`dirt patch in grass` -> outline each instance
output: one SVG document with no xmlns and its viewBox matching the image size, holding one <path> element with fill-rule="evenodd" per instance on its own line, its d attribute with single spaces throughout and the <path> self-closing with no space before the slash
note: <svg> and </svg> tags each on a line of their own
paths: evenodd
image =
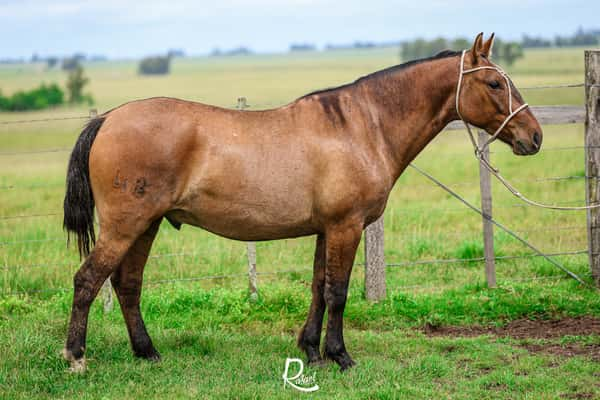
<svg viewBox="0 0 600 400">
<path fill-rule="evenodd" d="M 488 334 L 500 337 L 508 337 L 516 339 L 555 339 L 567 336 L 579 336 L 600 335 L 600 319 L 592 317 L 580 317 L 576 318 L 566 318 L 558 320 L 536 320 L 522 319 L 513 321 L 503 327 L 463 326 L 437 326 L 427 325 L 422 329 L 426 335 L 436 337 L 444 336 L 457 337 L 474 337 Z M 600 361 L 600 344 L 587 344 L 571 343 L 561 344 L 549 342 L 540 344 L 525 343 L 522 346 L 532 353 L 544 353 L 568 357 L 581 355 L 590 357 L 596 361 Z"/>
<path fill-rule="evenodd" d="M 521 319 L 513 321 L 502 327 L 464 326 L 438 326 L 426 325 L 423 329 L 424 333 L 430 336 L 444 336 L 473 337 L 488 334 L 504 337 L 509 337 L 517 339 L 526 339 L 530 338 L 541 339 L 546 339 L 559 338 L 565 336 L 579 336 L 600 335 L 600 318 L 590 317 L 578 317 L 576 318 L 566 318 L 558 320 L 537 320 Z"/>
<path fill-rule="evenodd" d="M 524 344 L 522 346 L 532 353 L 544 353 L 568 357 L 579 356 L 586 356 L 590 357 L 595 361 L 600 361 L 600 344 L 588 344 L 586 345 L 574 343 L 563 344 L 547 343 L 542 344 Z"/>
</svg>

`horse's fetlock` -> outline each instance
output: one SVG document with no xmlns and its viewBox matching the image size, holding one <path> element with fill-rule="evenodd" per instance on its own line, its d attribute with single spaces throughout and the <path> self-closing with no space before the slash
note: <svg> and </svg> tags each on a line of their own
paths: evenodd
<svg viewBox="0 0 600 400">
<path fill-rule="evenodd" d="M 335 358 L 335 356 L 339 355 L 346 352 L 344 344 L 339 342 L 327 342 L 325 348 L 325 355 L 331 358 Z"/>
<path fill-rule="evenodd" d="M 305 327 L 301 332 L 299 336 L 299 345 L 303 348 L 307 346 L 318 346 L 320 342 L 320 336 L 321 336 L 320 332 L 317 332 L 316 329 L 309 327 Z"/>
</svg>

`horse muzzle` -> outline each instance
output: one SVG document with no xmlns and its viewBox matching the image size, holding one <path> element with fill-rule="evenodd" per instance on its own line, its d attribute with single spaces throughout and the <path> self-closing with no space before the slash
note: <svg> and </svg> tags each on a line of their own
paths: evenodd
<svg viewBox="0 0 600 400">
<path fill-rule="evenodd" d="M 524 156 L 529 155 L 533 155 L 539 152 L 541 148 L 542 142 L 542 134 L 536 131 L 531 135 L 530 139 L 516 138 L 513 141 L 512 145 L 514 154 Z"/>
</svg>

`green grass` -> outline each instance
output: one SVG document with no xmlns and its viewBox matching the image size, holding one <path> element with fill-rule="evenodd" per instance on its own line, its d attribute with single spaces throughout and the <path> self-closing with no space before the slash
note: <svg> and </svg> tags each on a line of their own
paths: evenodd
<svg viewBox="0 0 600 400">
<path fill-rule="evenodd" d="M 274 284 L 263 290 L 257 303 L 249 303 L 245 290 L 220 288 L 202 289 L 191 286 L 174 286 L 146 290 L 142 306 L 150 333 L 164 359 L 157 365 L 134 359 L 130 352 L 125 328 L 118 310 L 105 315 L 98 304 L 92 309 L 88 347 L 88 371 L 83 377 L 65 373 L 66 363 L 58 357 L 66 328 L 65 316 L 70 308 L 70 295 L 59 294 L 45 301 L 11 297 L 0 302 L 3 317 L 0 321 L 0 350 L 4 356 L 0 368 L 0 382 L 5 398 L 176 398 L 180 397 L 211 398 L 218 396 L 233 398 L 291 398 L 299 395 L 291 389 L 283 389 L 281 377 L 286 357 L 303 357 L 295 345 L 295 335 L 304 318 L 309 302 L 308 279 L 292 284 Z M 586 314 L 600 316 L 600 299 L 594 291 L 582 289 L 568 279 L 540 286 L 529 284 L 510 285 L 498 290 L 489 290 L 478 284 L 431 294 L 413 294 L 393 289 L 386 301 L 374 305 L 362 300 L 359 282 L 353 283 L 346 315 L 346 343 L 359 365 L 343 375 L 334 364 L 306 371 L 315 374 L 320 390 L 311 396 L 342 398 L 553 398 L 564 394 L 583 393 L 600 394 L 597 383 L 598 363 L 584 357 L 567 358 L 530 353 L 521 346 L 524 341 L 485 336 L 474 338 L 427 338 L 417 328 L 425 323 L 436 324 L 458 323 L 500 324 L 519 317 L 544 318 Z M 571 340 L 591 344 L 600 342 L 598 337 L 578 337 Z"/>
<path fill-rule="evenodd" d="M 46 289 L 70 288 L 79 263 L 74 248 L 66 249 L 60 216 L 68 150 L 37 154 L 0 154 L 0 397 L 9 398 L 165 398 L 189 397 L 276 398 L 295 397 L 299 394 L 283 388 L 281 378 L 285 358 L 301 355 L 295 347 L 295 335 L 307 313 L 309 298 L 314 237 L 258 244 L 258 272 L 299 271 L 259 276 L 260 301 L 254 305 L 246 301 L 246 278 L 193 281 L 187 284 L 152 284 L 164 280 L 246 272 L 245 246 L 185 225 L 180 232 L 163 223 L 146 269 L 143 307 L 150 332 L 165 360 L 157 365 L 132 359 L 123 322 L 118 310 L 104 316 L 97 304 L 92 313 L 89 340 L 89 373 L 82 377 L 65 373 L 66 365 L 57 355 L 64 341 L 71 293 Z M 343 375 L 333 366 L 315 370 L 321 390 L 315 396 L 342 398 L 553 398 L 581 393 L 600 396 L 598 363 L 584 357 L 564 358 L 527 352 L 518 341 L 485 337 L 469 339 L 427 338 L 413 328 L 427 324 L 501 324 L 521 317 L 544 318 L 584 315 L 600 316 L 599 295 L 566 279 L 553 266 L 539 258 L 497 261 L 498 290 L 485 289 L 482 263 L 428 264 L 390 267 L 387 272 L 388 299 L 374 306 L 363 300 L 363 266 L 357 266 L 352 274 L 350 302 L 345 314 L 347 345 L 360 366 Z M 246 96 L 253 110 L 284 104 L 313 89 L 335 85 L 398 62 L 395 49 L 366 51 L 176 60 L 168 77 L 138 77 L 134 61 L 87 64 L 92 93 L 101 112 L 135 98 L 165 95 L 233 107 L 238 96 Z M 482 255 L 481 219 L 410 169 L 399 179 L 385 211 L 386 259 L 390 264 L 437 259 L 472 259 Z M 584 150 L 544 151 L 532 158 L 515 157 L 504 145 L 492 144 L 493 160 L 526 196 L 549 203 L 584 203 L 584 180 L 534 182 L 534 178 L 584 175 Z M 549 253 L 586 249 L 585 212 L 563 213 L 523 207 L 505 189 L 493 183 L 494 216 Z M 451 186 L 475 204 L 479 203 L 478 168 L 465 132 L 443 132 L 414 162 Z M 579 49 L 531 50 L 509 70 L 518 87 L 583 81 L 583 50 Z M 71 148 L 84 121 L 72 120 L 0 126 L 0 153 Z M 61 71 L 46 71 L 40 66 L 0 66 L 0 88 L 4 94 L 67 78 Z M 522 90 L 529 104 L 583 104 L 582 88 L 553 90 Z M 582 125 L 544 126 L 544 148 L 583 145 Z M 54 110 L 0 115 L 0 121 L 86 115 L 87 109 L 65 107 Z M 495 241 L 497 255 L 529 254 L 528 250 L 508 236 L 496 230 Z M 566 266 L 589 280 L 587 254 L 559 257 Z M 598 343 L 598 337 L 582 337 L 573 340 Z M 7 218 L 15 215 L 54 215 L 24 218 Z M 9 294 L 22 291 L 39 291 L 27 296 Z M 361 245 L 356 262 L 364 260 Z"/>
</svg>

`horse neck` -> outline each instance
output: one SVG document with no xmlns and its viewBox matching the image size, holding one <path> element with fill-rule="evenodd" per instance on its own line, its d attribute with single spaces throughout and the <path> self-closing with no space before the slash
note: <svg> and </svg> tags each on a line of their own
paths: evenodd
<svg viewBox="0 0 600 400">
<path fill-rule="evenodd" d="M 452 120 L 458 119 L 454 104 L 458 77 L 458 60 L 455 56 L 424 62 L 367 79 L 363 82 L 363 89 L 369 100 L 370 113 L 380 134 L 397 179 L 402 172 L 408 165 L 439 132 Z"/>
</svg>

